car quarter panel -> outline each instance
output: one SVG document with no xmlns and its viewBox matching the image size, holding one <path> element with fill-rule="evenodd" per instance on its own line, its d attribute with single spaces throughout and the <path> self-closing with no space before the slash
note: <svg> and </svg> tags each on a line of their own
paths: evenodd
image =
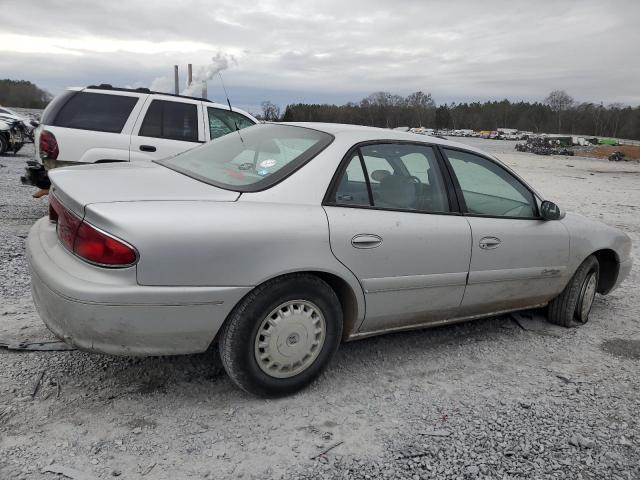
<svg viewBox="0 0 640 480">
<path fill-rule="evenodd" d="M 359 317 L 364 316 L 364 303 L 362 290 L 356 278 L 332 255 L 329 245 L 329 234 L 326 214 L 321 206 L 297 205 L 241 202 L 173 201 L 159 202 L 144 202 L 102 203 L 86 206 L 86 220 L 129 242 L 138 250 L 140 258 L 137 268 L 137 282 L 142 285 L 167 286 L 234 286 L 253 287 L 279 275 L 302 271 L 320 271 L 336 275 L 348 283 L 356 297 Z"/>
<path fill-rule="evenodd" d="M 32 227 L 27 242 L 27 254 L 32 276 L 32 294 L 37 311 L 48 328 L 57 336 L 77 348 L 112 354 L 127 355 L 181 354 L 200 352 L 207 349 L 232 308 L 251 289 L 247 287 L 205 287 L 193 286 L 171 287 L 141 286 L 136 283 L 136 268 L 108 269 L 97 267 L 82 261 L 64 248 L 57 239 L 56 226 L 44 217 Z"/>
</svg>

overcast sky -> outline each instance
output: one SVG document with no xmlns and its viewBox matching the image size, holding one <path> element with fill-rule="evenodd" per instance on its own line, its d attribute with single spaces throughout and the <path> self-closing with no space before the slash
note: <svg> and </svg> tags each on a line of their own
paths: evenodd
<svg viewBox="0 0 640 480">
<path fill-rule="evenodd" d="M 404 95 L 417 90 L 430 91 L 437 102 L 497 99 L 541 100 L 553 89 L 564 89 L 579 101 L 640 103 L 640 0 L 469 1 L 355 0 L 291 1 L 225 0 L 207 1 L 153 0 L 102 1 L 80 0 L 0 0 L 2 15 L 0 23 L 0 78 L 27 79 L 56 94 L 66 87 L 108 82 L 118 86 L 149 86 L 162 77 L 172 78 L 174 64 L 180 64 L 182 81 L 186 75 L 186 64 L 192 62 L 196 71 L 218 53 L 232 59 L 223 75 L 233 103 L 256 112 L 262 100 L 269 99 L 282 106 L 294 102 L 354 102 L 374 91 L 384 90 Z M 210 98 L 224 100 L 218 79 L 209 82 Z"/>
</svg>

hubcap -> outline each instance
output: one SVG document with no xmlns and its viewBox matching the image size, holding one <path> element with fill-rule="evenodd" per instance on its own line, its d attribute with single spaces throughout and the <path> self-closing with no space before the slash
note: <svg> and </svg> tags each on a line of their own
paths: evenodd
<svg viewBox="0 0 640 480">
<path fill-rule="evenodd" d="M 595 273 L 591 273 L 585 281 L 583 285 L 579 312 L 578 312 L 580 321 L 584 323 L 587 319 L 594 300 L 597 287 L 597 278 Z"/>
<path fill-rule="evenodd" d="M 279 378 L 287 378 L 292 377 L 306 370 L 315 360 L 322 349 L 326 334 L 326 323 L 321 311 L 314 303 L 304 300 L 293 300 L 284 303 L 275 308 L 261 323 L 255 339 L 255 358 L 262 371 L 272 377 Z"/>
</svg>

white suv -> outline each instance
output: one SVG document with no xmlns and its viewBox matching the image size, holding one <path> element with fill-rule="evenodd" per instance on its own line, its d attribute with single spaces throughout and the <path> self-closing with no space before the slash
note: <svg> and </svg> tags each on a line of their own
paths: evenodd
<svg viewBox="0 0 640 480">
<path fill-rule="evenodd" d="M 45 170 L 63 166 L 94 163 L 155 160 L 174 155 L 226 134 L 252 125 L 258 122 L 253 116 L 241 110 L 212 102 L 206 99 L 153 92 L 145 88 L 133 89 L 116 88 L 109 85 L 104 84 L 83 88 L 71 88 L 55 98 L 43 112 L 41 123 L 36 129 L 34 141 L 38 163 L 30 162 L 22 182 L 48 188 Z"/>
</svg>

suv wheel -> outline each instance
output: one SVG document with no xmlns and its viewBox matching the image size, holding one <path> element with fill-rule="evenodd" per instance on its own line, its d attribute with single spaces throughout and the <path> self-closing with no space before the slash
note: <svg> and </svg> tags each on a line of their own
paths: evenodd
<svg viewBox="0 0 640 480">
<path fill-rule="evenodd" d="M 0 155 L 4 155 L 7 150 L 8 150 L 8 141 L 5 135 L 1 134 L 0 135 Z"/>
<path fill-rule="evenodd" d="M 230 315 L 222 330 L 219 348 L 222 363 L 230 378 L 241 388 L 250 393 L 265 397 L 275 397 L 290 394 L 303 388 L 314 380 L 326 366 L 336 351 L 342 335 L 342 312 L 338 298 L 329 285 L 317 277 L 305 274 L 294 274 L 278 278 L 259 286 L 240 302 Z"/>
</svg>

